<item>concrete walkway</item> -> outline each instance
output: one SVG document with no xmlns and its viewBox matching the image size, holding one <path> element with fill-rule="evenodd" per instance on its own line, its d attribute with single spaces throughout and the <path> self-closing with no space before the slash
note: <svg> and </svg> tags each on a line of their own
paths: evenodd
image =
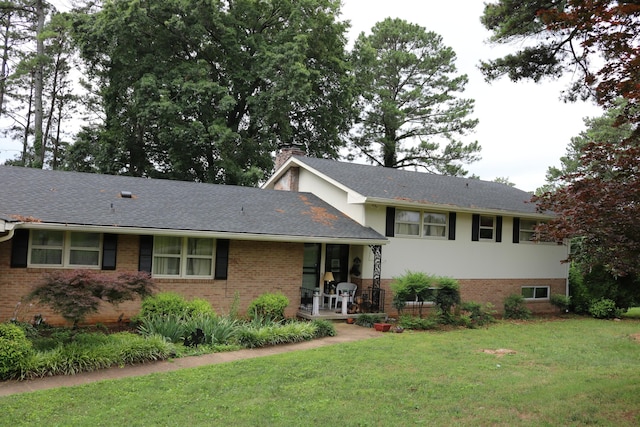
<svg viewBox="0 0 640 427">
<path fill-rule="evenodd" d="M 266 356 L 348 342 L 378 337 L 384 335 L 372 328 L 367 328 L 345 323 L 336 323 L 336 336 L 297 343 L 254 349 L 248 349 L 231 352 L 216 353 L 199 356 L 194 356 L 130 366 L 118 367 L 68 376 L 55 376 L 22 381 L 8 381 L 0 382 L 0 396 L 22 393 L 61 387 L 66 387 L 90 383 L 107 379 L 114 379 L 145 375 L 153 373 L 174 371 L 179 369 L 203 366 L 239 360 Z"/>
</svg>

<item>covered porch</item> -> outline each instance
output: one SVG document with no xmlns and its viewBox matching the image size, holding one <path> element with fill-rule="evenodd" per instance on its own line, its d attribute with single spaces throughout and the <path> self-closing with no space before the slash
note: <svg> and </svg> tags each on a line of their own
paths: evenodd
<svg viewBox="0 0 640 427">
<path fill-rule="evenodd" d="M 320 319 L 329 320 L 341 320 L 351 318 L 356 318 L 363 314 L 368 314 L 380 316 L 386 319 L 387 315 L 384 311 L 385 290 L 379 288 L 371 287 L 357 292 L 353 295 L 346 296 L 338 299 L 335 306 L 331 305 L 328 295 L 317 291 L 312 291 L 303 287 L 304 288 L 300 288 L 301 295 L 300 304 L 297 313 L 297 317 L 312 320 Z"/>
</svg>

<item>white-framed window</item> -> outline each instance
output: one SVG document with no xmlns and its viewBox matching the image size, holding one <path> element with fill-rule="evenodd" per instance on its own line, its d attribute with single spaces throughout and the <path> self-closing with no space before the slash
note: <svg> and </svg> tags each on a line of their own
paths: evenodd
<svg viewBox="0 0 640 427">
<path fill-rule="evenodd" d="M 535 230 L 538 226 L 545 223 L 544 221 L 533 220 L 529 219 L 520 219 L 519 236 L 519 242 L 551 242 L 551 240 L 541 240 L 540 234 Z"/>
<path fill-rule="evenodd" d="M 445 238 L 447 231 L 447 214 L 439 212 L 404 210 L 397 209 L 395 216 L 395 235 L 402 236 L 410 236 L 430 238 Z"/>
<path fill-rule="evenodd" d="M 209 238 L 198 238 L 167 236 L 157 236 L 154 238 L 153 251 L 153 263 L 152 272 L 154 276 L 204 277 L 212 277 L 213 273 L 214 249 L 214 240 Z"/>
<path fill-rule="evenodd" d="M 446 236 L 447 220 L 447 215 L 443 213 L 429 212 L 423 212 L 423 237 L 434 237 L 443 238 Z"/>
<path fill-rule="evenodd" d="M 545 300 L 549 299 L 549 286 L 524 286 L 521 288 L 522 296 L 525 300 L 541 300 L 541 299 Z"/>
<path fill-rule="evenodd" d="M 495 236 L 495 217 L 491 216 L 480 215 L 479 222 L 479 240 L 494 240 Z"/>
<path fill-rule="evenodd" d="M 30 235 L 29 265 L 34 266 L 47 266 L 94 268 L 99 268 L 100 264 L 102 247 L 102 235 L 99 233 L 77 232 L 54 230 L 33 230 Z"/>
</svg>

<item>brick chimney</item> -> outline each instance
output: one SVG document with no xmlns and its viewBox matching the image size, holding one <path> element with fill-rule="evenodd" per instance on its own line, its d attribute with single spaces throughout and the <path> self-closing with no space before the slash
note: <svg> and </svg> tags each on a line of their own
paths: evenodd
<svg viewBox="0 0 640 427">
<path fill-rule="evenodd" d="M 274 184 L 274 189 L 286 191 L 299 191 L 299 167 L 295 166 L 291 166 Z M 278 170 L 288 159 L 294 155 L 305 156 L 306 152 L 299 146 L 286 146 L 281 148 L 276 156 L 275 165 L 275 169 Z"/>
<path fill-rule="evenodd" d="M 292 145 L 287 146 L 283 146 L 280 150 L 276 155 L 275 164 L 275 169 L 278 170 L 288 159 L 294 155 L 305 156 L 306 152 L 300 146 Z"/>
</svg>

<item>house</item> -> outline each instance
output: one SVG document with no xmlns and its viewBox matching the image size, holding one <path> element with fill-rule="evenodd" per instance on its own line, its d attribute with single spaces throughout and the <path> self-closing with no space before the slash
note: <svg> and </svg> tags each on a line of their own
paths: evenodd
<svg viewBox="0 0 640 427">
<path fill-rule="evenodd" d="M 287 149 L 281 156 L 275 172 L 264 185 L 265 189 L 311 192 L 359 223 L 384 235 L 390 240 L 387 245 L 370 250 L 365 246 L 353 247 L 349 256 L 359 262 L 361 275 L 349 279 L 363 288 L 377 284 L 390 295 L 389 282 L 408 271 L 419 271 L 434 275 L 453 277 L 460 282 L 462 301 L 491 302 L 498 311 L 502 311 L 505 298 L 512 294 L 522 294 L 533 312 L 541 313 L 551 311 L 550 295 L 567 293 L 568 265 L 561 262 L 568 257 L 568 245 L 555 242 L 540 242 L 536 238 L 536 227 L 540 222 L 549 220 L 553 215 L 537 212 L 535 204 L 530 203 L 531 195 L 524 191 L 499 183 L 306 157 L 294 149 Z M 387 298 L 386 310 L 390 311 L 391 298 Z"/>
<path fill-rule="evenodd" d="M 286 192 L 254 188 L 118 176 L 0 166 L 0 321 L 13 317 L 18 302 L 49 273 L 63 269 L 95 269 L 116 275 L 122 272 L 149 271 L 160 291 L 177 291 L 187 298 L 199 297 L 208 300 L 219 314 L 228 312 L 237 297 L 240 311 L 245 310 L 253 299 L 266 292 L 282 292 L 292 301 L 284 314 L 295 317 L 301 303 L 306 305 L 311 300 L 301 300 L 301 295 L 310 295 L 320 284 L 324 271 L 323 264 L 334 267 L 336 276 L 347 275 L 349 254 L 366 252 L 364 248 L 379 247 L 389 241 L 383 235 L 359 223 L 310 192 Z M 87 322 L 111 322 L 121 317 L 129 318 L 139 310 L 139 300 L 114 307 L 107 305 Z M 62 323 L 63 319 L 44 307 L 30 307 L 20 306 L 22 320 L 41 312 L 50 323 Z"/>
</svg>

